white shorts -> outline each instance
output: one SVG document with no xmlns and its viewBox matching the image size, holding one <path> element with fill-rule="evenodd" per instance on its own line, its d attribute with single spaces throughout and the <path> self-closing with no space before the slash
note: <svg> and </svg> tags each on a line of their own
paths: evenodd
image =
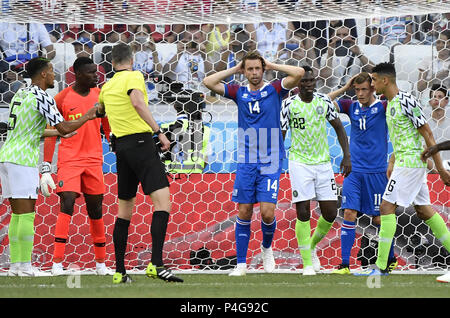
<svg viewBox="0 0 450 318">
<path fill-rule="evenodd" d="M 314 199 L 318 201 L 337 201 L 337 189 L 332 168 L 331 163 L 328 163 L 316 165 L 308 165 L 289 160 L 289 172 L 291 184 L 292 196 L 292 202 L 297 202 L 306 201 Z"/>
<path fill-rule="evenodd" d="M 389 180 L 382 198 L 389 202 L 403 207 L 407 207 L 411 205 L 430 205 L 430 200 L 429 189 L 427 183 L 427 175 L 426 168 L 415 168 L 395 167 L 395 165 L 393 171 Z"/>
<path fill-rule="evenodd" d="M 2 198 L 25 199 L 37 199 L 39 187 L 39 175 L 38 168 L 14 164 L 15 163 L 0 162 L 0 178 L 2 190 Z"/>
</svg>

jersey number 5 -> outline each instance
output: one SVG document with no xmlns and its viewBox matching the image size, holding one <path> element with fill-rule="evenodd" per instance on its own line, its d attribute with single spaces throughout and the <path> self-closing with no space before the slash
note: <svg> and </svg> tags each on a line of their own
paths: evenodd
<svg viewBox="0 0 450 318">
<path fill-rule="evenodd" d="M 12 130 L 15 128 L 17 119 L 17 115 L 15 114 L 14 113 L 14 108 L 21 105 L 21 103 L 17 101 L 14 101 L 11 108 L 9 116 L 10 120 L 10 121 L 8 124 L 8 130 Z"/>
</svg>

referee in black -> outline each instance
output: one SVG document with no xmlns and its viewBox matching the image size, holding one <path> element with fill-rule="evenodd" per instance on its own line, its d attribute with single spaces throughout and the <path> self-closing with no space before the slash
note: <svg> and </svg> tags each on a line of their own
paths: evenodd
<svg viewBox="0 0 450 318">
<path fill-rule="evenodd" d="M 99 97 L 99 116 L 107 115 L 113 135 L 112 142 L 116 153 L 117 163 L 119 210 L 114 229 L 113 236 L 116 264 L 116 272 L 113 277 L 113 283 L 117 284 L 131 282 L 131 278 L 126 273 L 124 260 L 128 236 L 128 230 L 134 206 L 139 182 L 145 195 L 150 195 L 154 205 L 151 227 L 152 245 L 152 258 L 146 270 L 147 277 L 158 278 L 171 282 L 184 282 L 181 278 L 175 276 L 170 269 L 165 268 L 162 259 L 162 253 L 171 207 L 169 185 L 164 166 L 159 157 L 153 136 L 157 135 L 164 151 L 169 149 L 170 143 L 166 136 L 162 134 L 148 107 L 148 100 L 144 78 L 141 72 L 132 70 L 133 62 L 133 54 L 130 46 L 121 43 L 114 46 L 111 53 L 113 66 L 115 73 L 113 77 L 103 85 Z"/>
</svg>

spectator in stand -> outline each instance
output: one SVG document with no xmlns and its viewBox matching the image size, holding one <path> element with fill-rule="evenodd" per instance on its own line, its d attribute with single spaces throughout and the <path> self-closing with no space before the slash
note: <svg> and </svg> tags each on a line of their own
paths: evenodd
<svg viewBox="0 0 450 318">
<path fill-rule="evenodd" d="M 312 56 L 314 57 L 314 50 L 310 49 L 309 52 L 305 49 L 305 43 L 302 39 L 297 36 L 292 37 L 294 38 L 288 40 L 285 45 L 280 52 L 280 55 L 285 57 L 279 59 L 278 63 L 282 63 L 294 66 L 311 65 L 314 72 L 318 73 L 319 71 L 318 62 L 316 58 L 310 58 Z"/>
<path fill-rule="evenodd" d="M 50 38 L 53 43 L 58 42 L 61 38 L 63 33 L 62 29 L 61 24 L 44 24 L 46 29 L 49 34 Z"/>
<path fill-rule="evenodd" d="M 80 34 L 80 35 L 76 41 L 72 42 L 77 58 L 82 57 L 87 57 L 92 59 L 93 55 L 93 50 L 94 44 L 90 41 L 88 33 L 84 32 Z M 75 82 L 75 73 L 73 67 L 71 65 L 65 74 L 65 81 L 68 86 L 72 86 Z M 102 88 L 101 87 L 105 82 L 105 74 L 106 74 L 105 70 L 102 65 L 97 65 L 98 87 Z"/>
<path fill-rule="evenodd" d="M 432 59 L 424 60 L 419 67 L 419 79 L 417 83 L 417 88 L 419 92 L 423 92 L 434 84 L 440 84 L 445 86 L 450 87 L 450 78 L 449 74 L 450 64 L 450 30 L 446 30 L 439 34 L 439 38 L 435 42 L 437 54 L 432 57 Z"/>
<path fill-rule="evenodd" d="M 371 37 L 370 44 L 381 44 L 390 47 L 397 44 L 408 44 L 412 41 L 413 29 L 413 21 L 412 16 L 408 15 L 406 16 L 396 17 L 389 17 L 373 18 L 369 27 L 369 32 L 372 36 Z"/>
<path fill-rule="evenodd" d="M 160 57 L 156 49 L 155 44 L 150 35 L 151 30 L 149 25 L 144 24 L 137 27 L 134 34 L 132 34 L 133 40 L 130 45 L 134 54 L 133 71 L 137 70 L 143 73 L 147 89 L 148 101 L 152 103 L 159 101 L 157 92 L 154 84 L 151 78 L 155 75 L 161 74 L 162 68 L 160 62 Z"/>
<path fill-rule="evenodd" d="M 427 120 L 437 144 L 444 141 L 450 140 L 450 117 L 446 112 L 449 102 L 449 98 L 448 91 L 447 87 L 438 84 L 434 84 L 431 88 L 430 93 L 430 97 L 429 104 L 431 108 L 431 117 Z M 444 166 L 450 171 L 450 152 L 441 152 L 441 157 L 443 161 Z M 437 173 L 433 166 L 433 161 L 428 159 L 428 167 L 432 172 Z"/>
<path fill-rule="evenodd" d="M 207 42 L 205 46 L 206 50 L 206 55 L 205 66 L 207 75 L 211 71 L 217 71 L 218 63 L 223 60 L 222 55 L 228 50 L 231 39 L 231 34 L 230 30 L 229 25 L 223 24 L 208 24 L 206 28 L 207 33 L 206 38 L 207 38 Z"/>
<path fill-rule="evenodd" d="M 80 33 L 88 33 L 91 39 L 95 43 L 100 43 L 104 42 L 115 43 L 119 41 L 128 42 L 128 37 L 129 35 L 126 24 L 113 24 L 115 25 L 107 24 L 106 25 L 100 24 L 87 24 L 83 25 L 79 24 L 71 24 L 69 25 L 61 26 L 64 34 L 62 39 L 66 42 L 71 42 L 78 38 Z"/>
<path fill-rule="evenodd" d="M 193 41 L 193 34 L 182 34 L 182 40 L 177 43 L 177 52 L 164 66 L 163 73 L 168 75 L 168 76 L 172 81 L 181 82 L 184 84 L 184 89 L 190 89 L 196 91 L 202 90 L 202 81 L 205 76 L 205 63 L 204 58 L 205 54 L 201 50 L 201 45 L 197 44 L 202 42 Z M 189 32 L 187 31 L 183 33 Z"/>
<path fill-rule="evenodd" d="M 229 43 L 228 48 L 222 55 L 222 60 L 218 64 L 215 71 L 220 71 L 231 68 L 237 65 L 242 59 L 249 50 L 249 41 L 250 37 L 246 31 L 242 28 L 238 28 L 233 32 L 231 34 L 231 39 Z M 245 75 L 241 73 L 232 75 L 224 80 L 228 84 L 237 84 L 242 85 L 245 80 Z"/>
<path fill-rule="evenodd" d="M 43 24 L 39 23 L 26 23 L 0 22 L 0 51 L 2 51 L 3 55 L 0 61 L 0 102 L 9 103 L 15 92 L 24 84 L 23 79 L 25 75 L 24 66 L 32 57 L 43 56 L 51 60 L 55 57 L 55 52 L 48 32 Z"/>
<path fill-rule="evenodd" d="M 263 58 L 271 62 L 275 62 L 286 57 L 288 55 L 282 52 L 286 42 L 293 37 L 294 31 L 292 23 L 282 23 L 265 22 L 257 24 L 249 24 L 245 26 L 251 37 L 250 50 L 252 50 L 254 44 L 256 50 L 260 53 Z M 276 72 L 272 70 L 269 70 L 264 73 L 265 80 L 271 81 L 277 76 Z"/>
<path fill-rule="evenodd" d="M 322 93 L 328 93 L 344 86 L 349 80 L 353 76 L 361 72 L 370 72 L 371 68 L 374 64 L 365 56 L 357 44 L 355 38 L 351 36 L 349 28 L 341 24 L 341 26 L 336 26 L 336 33 L 329 35 L 332 37 L 326 54 L 324 54 L 321 60 L 321 64 L 320 77 L 324 82 Z M 352 91 L 347 92 L 348 96 L 355 96 Z"/>
<path fill-rule="evenodd" d="M 151 37 L 155 43 L 164 42 L 168 43 L 172 43 L 176 41 L 178 38 L 178 33 L 182 31 L 182 28 L 180 31 L 180 25 L 159 24 L 149 24 Z"/>
<path fill-rule="evenodd" d="M 285 43 L 289 39 L 293 36 L 293 31 L 294 31 L 292 23 L 283 23 L 263 22 L 265 23 L 253 24 L 248 24 L 246 27 L 251 37 L 252 42 L 256 45 L 255 49 L 262 55 L 264 59 L 271 61 L 275 61 L 280 56 L 279 54 Z"/>
<path fill-rule="evenodd" d="M 336 28 L 342 25 L 348 27 L 352 36 L 356 39 L 358 38 L 355 19 L 347 19 L 343 20 L 332 20 L 330 21 L 324 20 L 305 22 L 293 22 L 293 26 L 295 31 L 295 34 L 303 40 L 303 46 L 308 53 L 308 57 L 313 60 L 317 57 L 320 57 L 327 52 L 329 40 L 331 38 L 330 33 L 334 33 Z"/>
</svg>

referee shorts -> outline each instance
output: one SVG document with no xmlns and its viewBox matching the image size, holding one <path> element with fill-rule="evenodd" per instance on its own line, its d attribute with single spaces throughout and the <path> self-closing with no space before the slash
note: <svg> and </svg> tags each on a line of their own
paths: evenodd
<svg viewBox="0 0 450 318">
<path fill-rule="evenodd" d="M 144 194 L 148 195 L 155 191 L 170 186 L 165 171 L 164 165 L 160 159 L 155 143 L 150 133 L 140 133 L 124 136 L 116 139 L 115 143 L 117 163 L 118 185 L 118 198 L 124 200 L 128 200 L 135 197 L 137 192 L 139 183 L 141 183 Z"/>
</svg>

